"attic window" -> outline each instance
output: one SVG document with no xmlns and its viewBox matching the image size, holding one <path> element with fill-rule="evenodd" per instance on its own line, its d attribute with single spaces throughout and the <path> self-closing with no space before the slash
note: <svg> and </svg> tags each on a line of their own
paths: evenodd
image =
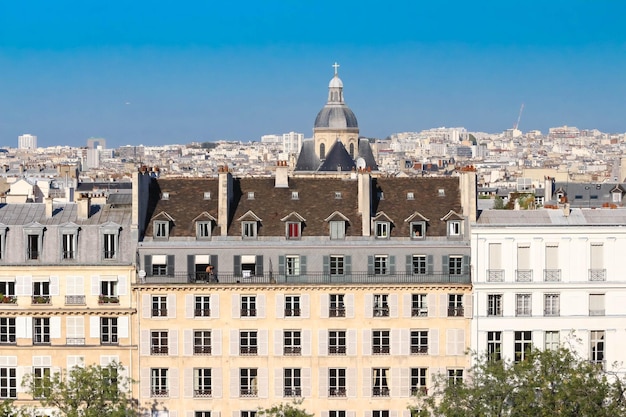
<svg viewBox="0 0 626 417">
<path fill-rule="evenodd" d="M 335 199 L 342 199 L 342 193 L 340 192 L 335 192 Z"/>
<path fill-rule="evenodd" d="M 380 200 L 384 200 L 384 193 L 381 191 L 380 191 L 376 194 L 378 195 L 378 199 Z"/>
<path fill-rule="evenodd" d="M 169 192 L 163 192 L 161 196 L 161 199 L 164 200 L 169 200 Z"/>
<path fill-rule="evenodd" d="M 297 200 L 299 199 L 299 195 L 298 191 L 292 191 L 291 198 L 293 200 Z"/>
<path fill-rule="evenodd" d="M 591 194 L 590 199 L 598 199 L 598 195 L 592 195 Z"/>
<path fill-rule="evenodd" d="M 583 198 L 582 195 L 575 195 L 575 199 L 582 199 Z"/>
<path fill-rule="evenodd" d="M 211 192 L 204 192 L 204 200 L 210 200 L 211 198 Z"/>
<path fill-rule="evenodd" d="M 445 195 L 445 189 L 439 189 L 438 192 L 438 196 L 440 197 L 444 197 Z"/>
<path fill-rule="evenodd" d="M 247 199 L 250 200 L 254 200 L 255 196 L 255 193 L 252 191 L 247 193 Z"/>
<path fill-rule="evenodd" d="M 414 200 L 414 193 L 412 192 L 408 192 L 407 195 L 407 200 Z"/>
</svg>

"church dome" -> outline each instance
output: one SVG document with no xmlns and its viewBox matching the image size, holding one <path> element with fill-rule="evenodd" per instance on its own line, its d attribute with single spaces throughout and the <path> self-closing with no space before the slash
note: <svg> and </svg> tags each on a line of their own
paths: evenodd
<svg viewBox="0 0 626 417">
<path fill-rule="evenodd" d="M 335 75 L 331 80 L 329 83 L 329 88 L 343 88 L 343 84 L 341 80 L 338 76 L 339 75 Z"/>
<path fill-rule="evenodd" d="M 358 128 L 358 123 L 355 115 L 349 107 L 345 105 L 331 105 L 327 104 L 324 108 L 321 109 L 316 118 L 314 128 L 328 128 L 335 129 Z"/>
</svg>

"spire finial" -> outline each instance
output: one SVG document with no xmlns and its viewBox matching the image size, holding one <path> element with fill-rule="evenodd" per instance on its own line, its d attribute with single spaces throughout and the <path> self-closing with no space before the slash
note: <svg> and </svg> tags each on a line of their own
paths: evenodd
<svg viewBox="0 0 626 417">
<path fill-rule="evenodd" d="M 334 75 L 337 76 L 338 74 L 338 68 L 341 66 L 336 62 L 331 66 L 334 67 Z"/>
</svg>

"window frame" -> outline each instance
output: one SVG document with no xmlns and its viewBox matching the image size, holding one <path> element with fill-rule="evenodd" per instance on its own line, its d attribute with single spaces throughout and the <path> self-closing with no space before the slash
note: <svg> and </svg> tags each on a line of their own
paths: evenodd
<svg viewBox="0 0 626 417">
<path fill-rule="evenodd" d="M 32 335 L 33 345 L 51 345 L 51 336 L 50 317 L 35 317 L 32 319 L 33 323 L 33 331 Z"/>
<path fill-rule="evenodd" d="M 212 355 L 212 334 L 211 330 L 193 330 L 193 355 Z"/>
<path fill-rule="evenodd" d="M 153 356 L 163 355 L 165 356 L 169 355 L 169 332 L 166 330 L 150 330 L 150 355 Z"/>
<path fill-rule="evenodd" d="M 390 355 L 391 338 L 391 334 L 390 330 L 386 329 L 377 329 L 372 331 L 372 355 Z"/>
<path fill-rule="evenodd" d="M 301 356 L 302 352 L 302 330 L 283 330 L 283 356 Z"/>
<path fill-rule="evenodd" d="M 390 275 L 390 262 L 389 255 L 374 255 L 374 275 Z"/>
<path fill-rule="evenodd" d="M 386 221 L 376 221 L 374 222 L 375 230 L 375 238 L 378 239 L 389 239 L 390 237 L 390 222 Z"/>
<path fill-rule="evenodd" d="M 464 317 L 464 311 L 463 298 L 464 294 L 458 293 L 448 293 L 448 317 Z"/>
<path fill-rule="evenodd" d="M 503 294 L 500 293 L 496 294 L 487 294 L 487 316 L 492 317 L 501 317 L 503 314 L 503 304 L 502 306 L 503 298 Z"/>
<path fill-rule="evenodd" d="M 329 255 L 329 274 L 332 276 L 345 276 L 345 255 Z"/>
<path fill-rule="evenodd" d="M 258 397 L 258 368 L 240 368 L 239 377 L 239 389 L 240 397 L 249 398 Z"/>
<path fill-rule="evenodd" d="M 544 316 L 549 317 L 556 317 L 560 316 L 560 293 L 545 293 L 544 296 Z"/>
<path fill-rule="evenodd" d="M 427 384 L 428 378 L 428 367 L 417 367 L 415 368 L 410 368 L 410 392 L 412 396 L 417 395 L 420 393 L 427 394 L 428 392 Z"/>
<path fill-rule="evenodd" d="M 463 255 L 450 255 L 448 259 L 448 271 L 449 275 L 454 276 L 459 276 L 463 275 Z"/>
<path fill-rule="evenodd" d="M 390 313 L 389 302 L 389 294 L 383 294 L 377 293 L 373 294 L 372 303 L 372 317 L 389 317 Z"/>
<path fill-rule="evenodd" d="M 17 399 L 17 367 L 0 367 L 0 398 L 5 399 Z"/>
<path fill-rule="evenodd" d="M 201 240 L 207 240 L 211 239 L 212 235 L 212 221 L 208 220 L 210 221 L 196 221 L 196 239 Z"/>
<path fill-rule="evenodd" d="M 488 360 L 500 361 L 502 358 L 502 342 L 503 344 L 502 335 L 502 331 L 487 331 L 487 356 Z"/>
<path fill-rule="evenodd" d="M 257 231 L 258 226 L 257 221 L 243 221 L 241 222 L 242 232 L 242 238 L 245 239 L 257 239 L 258 235 L 258 229 Z"/>
<path fill-rule="evenodd" d="M 301 272 L 301 257 L 298 255 L 285 255 L 285 276 L 299 276 Z"/>
<path fill-rule="evenodd" d="M 210 295 L 194 295 L 194 317 L 210 317 L 211 315 L 210 301 L 211 297 Z"/>
<path fill-rule="evenodd" d="M 412 273 L 414 275 L 426 275 L 428 272 L 428 259 L 427 255 L 412 255 L 411 261 Z"/>
<path fill-rule="evenodd" d="M 284 317 L 301 317 L 301 295 L 284 295 Z"/>
<path fill-rule="evenodd" d="M 329 294 L 329 317 L 346 317 L 345 294 L 341 293 L 337 293 L 335 294 Z"/>
<path fill-rule="evenodd" d="M 390 375 L 390 368 L 376 368 L 372 368 L 372 397 L 389 397 L 390 395 L 389 381 Z"/>
<path fill-rule="evenodd" d="M 424 239 L 426 234 L 426 222 L 424 221 L 418 221 L 416 222 L 410 222 L 410 238 L 413 239 L 417 240 Z"/>
<path fill-rule="evenodd" d="M 411 317 L 428 317 L 428 293 L 412 293 L 411 296 Z"/>
<path fill-rule="evenodd" d="M 532 331 L 514 331 L 514 362 L 518 362 L 526 360 L 528 356 L 532 349 L 533 344 L 532 341 Z"/>
<path fill-rule="evenodd" d="M 256 330 L 239 330 L 239 356 L 258 356 L 259 340 L 259 332 Z"/>
<path fill-rule="evenodd" d="M 283 397 L 287 398 L 298 397 L 302 396 L 302 368 L 284 368 L 283 373 Z"/>
<path fill-rule="evenodd" d="M 100 345 L 119 345 L 119 330 L 118 317 L 100 317 Z"/>
<path fill-rule="evenodd" d="M 532 316 L 532 293 L 516 293 L 516 317 L 528 317 Z"/>
<path fill-rule="evenodd" d="M 286 238 L 290 240 L 297 240 L 301 238 L 302 227 L 302 223 L 298 221 L 289 221 L 291 222 L 286 222 Z"/>
<path fill-rule="evenodd" d="M 167 317 L 168 313 L 167 296 L 165 295 L 151 295 L 151 317 Z"/>
<path fill-rule="evenodd" d="M 462 222 L 461 220 L 455 219 L 453 220 L 448 220 L 447 229 L 446 227 L 448 234 L 447 232 L 448 237 L 451 237 L 456 238 L 461 237 L 463 233 Z"/>
<path fill-rule="evenodd" d="M 169 239 L 170 233 L 170 222 L 166 220 L 153 220 L 153 238 L 156 240 L 165 240 Z"/>
<path fill-rule="evenodd" d="M 64 261 L 71 261 L 77 259 L 77 244 L 78 232 L 75 230 L 61 230 L 61 259 Z"/>
<path fill-rule="evenodd" d="M 346 225 L 344 220 L 338 221 L 340 220 L 334 220 L 329 222 L 329 235 L 331 240 L 341 240 L 345 239 L 346 235 Z"/>
<path fill-rule="evenodd" d="M 193 398 L 208 398 L 212 397 L 212 368 L 200 367 L 202 368 L 193 368 Z"/>
<path fill-rule="evenodd" d="M 257 303 L 257 299 L 256 295 L 240 295 L 240 317 L 257 317 L 257 309 L 256 305 Z"/>
<path fill-rule="evenodd" d="M 347 393 L 346 387 L 347 375 L 346 368 L 328 368 L 328 377 L 329 397 L 346 397 Z"/>
<path fill-rule="evenodd" d="M 151 398 L 169 397 L 169 383 L 168 379 L 169 375 L 169 368 L 150 368 L 150 390 Z"/>
<path fill-rule="evenodd" d="M 16 336 L 16 317 L 0 317 L 0 345 L 15 345 L 17 337 Z"/>
<path fill-rule="evenodd" d="M 328 330 L 328 354 L 331 355 L 342 355 L 342 356 L 347 354 L 347 330 Z"/>
</svg>

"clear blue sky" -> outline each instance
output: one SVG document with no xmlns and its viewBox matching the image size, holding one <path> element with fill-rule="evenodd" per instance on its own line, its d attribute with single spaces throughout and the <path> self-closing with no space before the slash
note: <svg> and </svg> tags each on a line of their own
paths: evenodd
<svg viewBox="0 0 626 417">
<path fill-rule="evenodd" d="M 441 126 L 463 126 L 472 131 L 498 132 L 514 126 L 521 103 L 526 104 L 520 125 L 523 131 L 566 125 L 626 133 L 626 2 L 617 0 L 465 1 L 440 0 L 376 1 L 318 0 L 232 1 L 0 0 L 0 146 L 16 146 L 19 133 L 38 134 L 40 145 L 84 145 L 89 137 L 105 137 L 110 147 L 127 144 L 153 145 L 225 139 L 258 140 L 262 134 L 298 131 L 310 137 L 315 116 L 326 100 L 328 82 L 333 75 L 332 62 L 339 61 L 346 102 L 357 115 L 362 135 L 374 137 Z"/>
</svg>

